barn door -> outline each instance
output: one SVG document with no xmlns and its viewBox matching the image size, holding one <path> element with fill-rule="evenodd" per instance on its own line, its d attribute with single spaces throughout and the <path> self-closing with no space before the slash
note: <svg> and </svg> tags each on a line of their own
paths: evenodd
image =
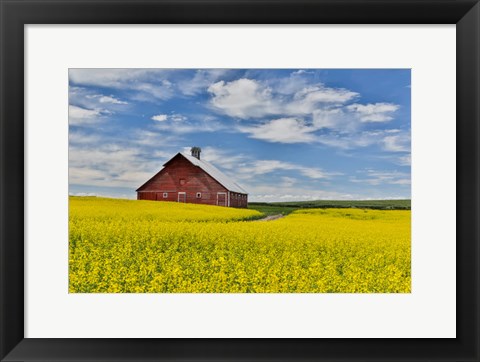
<svg viewBox="0 0 480 362">
<path fill-rule="evenodd" d="M 217 195 L 217 205 L 220 206 L 227 206 L 227 197 L 226 193 L 222 192 L 218 192 Z"/>
<path fill-rule="evenodd" d="M 186 192 L 179 192 L 178 195 L 178 202 L 182 202 L 185 203 L 186 201 Z"/>
</svg>

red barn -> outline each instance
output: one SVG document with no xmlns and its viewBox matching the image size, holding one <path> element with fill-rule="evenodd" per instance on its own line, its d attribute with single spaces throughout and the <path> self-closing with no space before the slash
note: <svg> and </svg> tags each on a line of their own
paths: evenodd
<svg viewBox="0 0 480 362">
<path fill-rule="evenodd" d="M 246 208 L 248 204 L 248 194 L 242 187 L 211 164 L 205 161 L 200 159 L 201 148 L 194 146 L 191 150 L 191 155 L 183 153 L 178 153 L 174 157 L 164 164 L 162 169 L 150 179 L 136 190 L 138 200 L 174 201 L 179 202 L 214 205 L 232 207 Z"/>
</svg>

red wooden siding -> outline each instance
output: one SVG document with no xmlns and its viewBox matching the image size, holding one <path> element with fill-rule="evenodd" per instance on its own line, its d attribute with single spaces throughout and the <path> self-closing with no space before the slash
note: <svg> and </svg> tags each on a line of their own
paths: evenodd
<svg viewBox="0 0 480 362">
<path fill-rule="evenodd" d="M 191 203 L 239 207 L 247 207 L 247 195 L 231 192 L 200 168 L 194 165 L 181 155 L 178 155 L 165 164 L 165 167 L 137 190 L 137 200 L 165 201 L 184 202 Z M 182 194 L 179 200 L 179 193 L 185 192 L 185 198 Z"/>
<path fill-rule="evenodd" d="M 243 207 L 243 208 L 247 207 L 247 195 L 233 192 L 230 192 L 230 206 L 233 207 Z"/>
</svg>

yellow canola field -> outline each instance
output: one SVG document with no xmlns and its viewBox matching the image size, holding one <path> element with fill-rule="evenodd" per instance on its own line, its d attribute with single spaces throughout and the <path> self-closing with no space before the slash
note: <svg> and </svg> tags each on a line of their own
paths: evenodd
<svg viewBox="0 0 480 362">
<path fill-rule="evenodd" d="M 300 210 L 276 221 L 240 221 L 260 217 L 258 211 L 218 207 L 160 202 L 86 198 L 70 198 L 69 292 L 77 293 L 322 293 L 409 293 L 411 289 L 410 256 L 410 210 L 310 209 Z"/>
</svg>

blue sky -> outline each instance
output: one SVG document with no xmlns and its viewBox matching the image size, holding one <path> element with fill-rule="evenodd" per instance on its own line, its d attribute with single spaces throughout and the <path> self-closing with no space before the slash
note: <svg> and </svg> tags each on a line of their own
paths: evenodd
<svg viewBox="0 0 480 362">
<path fill-rule="evenodd" d="M 163 164 L 177 153 L 196 145 L 202 148 L 202 157 L 233 178 L 249 192 L 249 201 L 285 201 L 327 199 L 369 199 L 410 198 L 410 135 L 411 131 L 410 108 L 410 70 L 405 69 L 69 69 L 69 192 L 73 195 L 93 195 L 127 198 L 136 198 L 135 189 L 161 169 Z"/>
</svg>

